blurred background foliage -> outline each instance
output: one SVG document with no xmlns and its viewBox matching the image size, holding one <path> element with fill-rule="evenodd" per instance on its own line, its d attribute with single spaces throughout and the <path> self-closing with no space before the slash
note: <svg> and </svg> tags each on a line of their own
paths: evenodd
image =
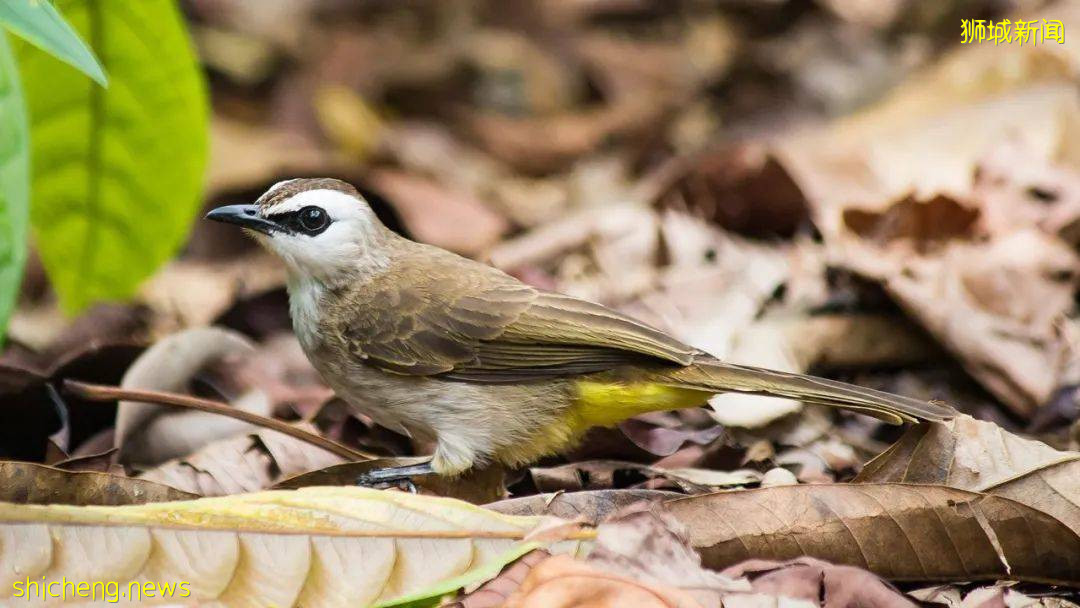
<svg viewBox="0 0 1080 608">
<path fill-rule="evenodd" d="M 22 40 L 5 49 L 6 111 L 4 118 L 13 134 L 27 134 L 7 140 L 7 157 L 13 159 L 3 182 L 7 245 L 2 270 L 0 321 L 5 320 L 18 288 L 26 247 L 27 183 L 30 203 L 29 221 L 35 247 L 63 310 L 74 314 L 95 302 L 130 298 L 139 284 L 175 253 L 186 236 L 201 202 L 208 139 L 208 104 L 204 81 L 182 14 L 172 0 L 137 2 L 64 1 L 57 3 L 18 0 L 5 5 L 0 20 Z M 110 74 L 107 82 L 102 63 Z"/>
</svg>

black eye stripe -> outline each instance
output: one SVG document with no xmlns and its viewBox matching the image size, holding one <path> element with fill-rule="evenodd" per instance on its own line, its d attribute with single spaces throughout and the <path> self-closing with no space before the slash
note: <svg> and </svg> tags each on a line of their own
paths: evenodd
<svg viewBox="0 0 1080 608">
<path fill-rule="evenodd" d="M 322 208 L 315 206 L 306 206 L 296 211 L 273 214 L 266 218 L 272 220 L 287 232 L 295 234 L 304 234 L 313 236 L 322 232 L 330 225 L 331 221 L 327 213 Z"/>
</svg>

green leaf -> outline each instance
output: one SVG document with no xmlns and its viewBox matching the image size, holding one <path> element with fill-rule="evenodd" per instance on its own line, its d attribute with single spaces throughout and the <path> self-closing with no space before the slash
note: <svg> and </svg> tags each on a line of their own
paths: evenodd
<svg viewBox="0 0 1080 608">
<path fill-rule="evenodd" d="M 141 282 L 177 251 L 199 207 L 207 152 L 207 101 L 204 82 L 180 14 L 173 0 L 63 0 L 57 5 L 87 39 L 112 76 L 108 90 L 94 86 L 53 58 L 20 45 L 17 49 L 31 117 L 33 164 L 31 221 L 38 251 L 64 309 L 72 313 L 98 301 L 129 298 Z"/>
<path fill-rule="evenodd" d="M 507 565 L 532 551 L 544 547 L 542 543 L 529 541 L 520 543 L 504 553 L 457 576 L 439 582 L 423 590 L 394 599 L 376 604 L 373 608 L 432 608 L 440 605 L 443 599 L 468 586 L 484 583 L 494 578 Z"/>
<path fill-rule="evenodd" d="M 29 146 L 28 125 L 24 101 L 14 58 L 4 33 L 0 30 L 0 340 L 3 335 L 17 296 L 26 255 L 26 238 L 29 210 Z"/>
<path fill-rule="evenodd" d="M 13 32 L 36 46 L 77 69 L 103 86 L 107 86 L 107 78 L 99 62 L 90 49 L 48 0 L 5 0 L 0 5 L 0 23 L 4 24 Z"/>
</svg>

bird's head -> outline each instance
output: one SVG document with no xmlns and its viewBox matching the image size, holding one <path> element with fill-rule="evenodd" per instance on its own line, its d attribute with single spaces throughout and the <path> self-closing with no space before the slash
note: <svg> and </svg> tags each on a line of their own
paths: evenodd
<svg viewBox="0 0 1080 608">
<path fill-rule="evenodd" d="M 207 219 L 236 224 L 246 229 L 264 246 L 283 260 L 292 275 L 326 280 L 341 276 L 370 264 L 378 263 L 382 253 L 382 245 L 389 231 L 382 225 L 368 204 L 354 187 L 339 180 L 327 178 L 302 178 L 280 182 L 274 185 L 253 204 L 230 205 L 216 208 L 207 214 Z"/>
</svg>

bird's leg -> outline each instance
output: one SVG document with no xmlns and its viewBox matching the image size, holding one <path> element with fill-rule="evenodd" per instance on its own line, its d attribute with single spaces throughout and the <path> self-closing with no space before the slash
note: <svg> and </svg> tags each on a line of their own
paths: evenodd
<svg viewBox="0 0 1080 608">
<path fill-rule="evenodd" d="M 430 462 L 420 463 L 420 464 L 392 467 L 377 468 L 357 476 L 356 484 L 362 486 L 383 488 L 397 485 L 401 485 L 409 492 L 416 493 L 416 487 L 411 478 L 415 476 L 433 474 L 434 471 Z"/>
</svg>

